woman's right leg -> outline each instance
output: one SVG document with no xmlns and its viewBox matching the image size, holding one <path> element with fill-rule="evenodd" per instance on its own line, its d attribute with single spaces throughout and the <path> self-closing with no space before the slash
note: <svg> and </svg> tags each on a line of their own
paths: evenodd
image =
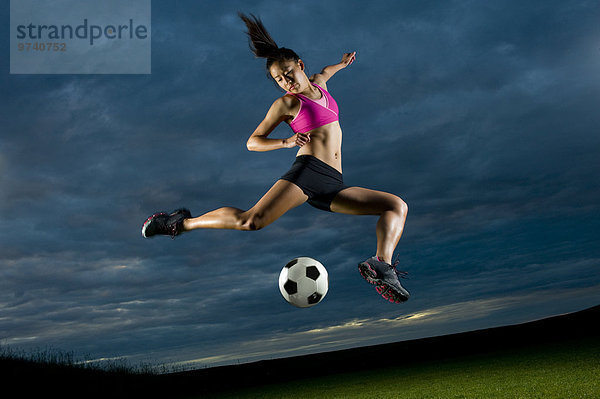
<svg viewBox="0 0 600 399">
<path fill-rule="evenodd" d="M 223 207 L 206 213 L 200 216 L 193 218 L 185 219 L 183 223 L 183 231 L 187 231 L 202 228 L 246 230 L 258 230 L 268 225 L 277 219 L 289 210 L 300 205 L 305 202 L 308 198 L 298 186 L 286 180 L 278 180 L 271 188 L 253 207 L 246 211 L 231 207 Z"/>
</svg>

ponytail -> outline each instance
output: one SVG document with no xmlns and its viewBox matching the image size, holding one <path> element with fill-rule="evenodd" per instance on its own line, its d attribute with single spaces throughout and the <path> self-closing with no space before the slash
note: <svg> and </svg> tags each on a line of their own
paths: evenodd
<svg viewBox="0 0 600 399">
<path fill-rule="evenodd" d="M 274 62 L 284 60 L 292 60 L 297 62 L 300 58 L 293 50 L 283 47 L 279 47 L 270 35 L 262 23 L 261 20 L 252 14 L 249 17 L 239 11 L 238 15 L 244 22 L 246 24 L 250 50 L 258 58 L 266 58 L 267 60 L 266 67 L 268 76 L 270 77 L 269 69 Z"/>
<path fill-rule="evenodd" d="M 261 58 L 269 58 L 276 54 L 279 48 L 266 29 L 260 20 L 251 13 L 251 18 L 240 12 L 239 15 L 246 25 L 247 29 L 247 35 L 249 39 L 249 47 L 256 57 Z"/>
</svg>

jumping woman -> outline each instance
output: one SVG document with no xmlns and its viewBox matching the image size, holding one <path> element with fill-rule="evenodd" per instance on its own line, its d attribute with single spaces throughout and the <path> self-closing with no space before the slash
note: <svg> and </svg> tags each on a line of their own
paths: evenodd
<svg viewBox="0 0 600 399">
<path fill-rule="evenodd" d="M 289 171 L 282 176 L 252 208 L 245 210 L 229 207 L 223 207 L 195 217 L 186 209 L 179 209 L 169 214 L 163 212 L 157 213 L 148 218 L 142 228 L 142 236 L 167 235 L 172 237 L 196 229 L 232 229 L 249 231 L 258 230 L 272 223 L 289 210 L 307 202 L 314 207 L 326 211 L 346 214 L 379 216 L 376 226 L 377 247 L 376 255 L 358 264 L 359 272 L 364 279 L 375 286 L 378 293 L 391 302 L 399 303 L 408 300 L 409 294 L 402 286 L 398 278 L 400 273 L 391 265 L 393 253 L 403 231 L 408 208 L 402 199 L 392 194 L 359 187 L 350 187 L 343 184 L 341 155 L 342 133 L 338 115 L 338 105 L 327 89 L 327 83 L 336 73 L 352 64 L 356 56 L 356 52 L 344 54 L 340 63 L 324 67 L 321 72 L 308 77 L 305 72 L 305 64 L 293 50 L 277 46 L 259 19 L 253 15 L 249 16 L 239 13 L 246 26 L 251 50 L 256 57 L 266 58 L 266 72 L 286 93 L 272 104 L 265 117 L 248 139 L 247 148 L 251 151 L 267 151 L 299 147 L 295 160 Z M 285 139 L 269 138 L 270 133 L 282 122 L 287 122 L 295 134 Z"/>
</svg>

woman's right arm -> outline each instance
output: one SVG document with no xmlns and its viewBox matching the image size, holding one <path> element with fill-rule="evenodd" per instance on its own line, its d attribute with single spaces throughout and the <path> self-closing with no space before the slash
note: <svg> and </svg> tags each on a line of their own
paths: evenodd
<svg viewBox="0 0 600 399">
<path fill-rule="evenodd" d="M 298 145 L 304 145 L 310 138 L 299 137 L 295 134 L 287 139 L 276 139 L 268 138 L 269 134 L 282 122 L 289 118 L 289 106 L 286 105 L 283 98 L 279 98 L 273 103 L 262 122 L 258 126 L 249 138 L 247 142 L 247 148 L 251 151 L 267 151 L 285 148 L 292 148 Z"/>
</svg>

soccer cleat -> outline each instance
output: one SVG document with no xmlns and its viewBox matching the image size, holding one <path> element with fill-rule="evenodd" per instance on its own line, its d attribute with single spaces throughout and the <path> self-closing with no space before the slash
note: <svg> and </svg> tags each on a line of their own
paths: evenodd
<svg viewBox="0 0 600 399">
<path fill-rule="evenodd" d="M 147 219 L 142 228 L 142 236 L 148 238 L 157 235 L 167 235 L 173 238 L 182 232 L 184 219 L 191 218 L 191 214 L 189 210 L 181 208 L 169 214 L 162 212 L 156 213 Z"/>
<path fill-rule="evenodd" d="M 371 284 L 376 285 L 376 291 L 385 299 L 391 302 L 398 303 L 404 302 L 408 300 L 410 296 L 407 290 L 402 287 L 398 277 L 405 278 L 406 272 L 399 271 L 393 266 L 385 262 L 380 261 L 378 257 L 374 256 L 359 264 L 358 266 L 360 274 L 365 280 Z"/>
</svg>

